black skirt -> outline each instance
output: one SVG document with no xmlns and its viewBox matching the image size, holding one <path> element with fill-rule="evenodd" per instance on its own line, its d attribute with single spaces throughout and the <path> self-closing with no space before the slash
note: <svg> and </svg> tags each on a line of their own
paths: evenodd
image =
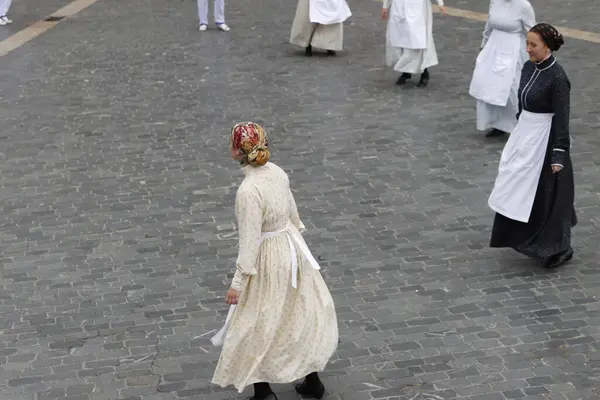
<svg viewBox="0 0 600 400">
<path fill-rule="evenodd" d="M 577 224 L 577 219 L 574 206 L 574 175 L 570 155 L 565 153 L 563 170 L 554 174 L 551 169 L 552 149 L 547 149 L 545 158 L 529 220 L 527 223 L 513 220 L 497 213 L 494 220 L 490 243 L 490 247 L 499 248 L 506 247 L 511 248 L 527 256 L 538 259 L 546 258 L 567 250 L 571 248 L 571 228 Z"/>
</svg>

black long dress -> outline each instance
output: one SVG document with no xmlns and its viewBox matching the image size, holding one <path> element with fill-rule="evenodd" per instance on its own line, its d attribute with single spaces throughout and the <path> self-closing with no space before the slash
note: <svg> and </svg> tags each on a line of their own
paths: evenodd
<svg viewBox="0 0 600 400">
<path fill-rule="evenodd" d="M 519 116 L 523 109 L 533 113 L 554 113 L 545 158 L 529 220 L 527 223 L 516 221 L 497 213 L 495 217 L 490 243 L 491 247 L 508 247 L 535 259 L 547 258 L 571 249 L 571 228 L 578 223 L 574 207 L 574 177 L 570 154 L 569 116 L 570 110 L 570 82 L 564 70 L 556 61 L 554 55 L 549 58 L 538 64 L 528 61 L 523 66 L 519 89 Z M 564 167 L 559 173 L 552 173 L 551 165 L 560 165 Z"/>
</svg>

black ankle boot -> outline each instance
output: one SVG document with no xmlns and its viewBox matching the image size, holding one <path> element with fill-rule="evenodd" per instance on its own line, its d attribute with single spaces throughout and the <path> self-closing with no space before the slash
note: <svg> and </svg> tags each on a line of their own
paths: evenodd
<svg viewBox="0 0 600 400">
<path fill-rule="evenodd" d="M 423 87 L 427 86 L 430 78 L 429 72 L 426 68 L 423 73 L 421 75 L 419 82 L 417 86 L 419 87 Z"/>
<path fill-rule="evenodd" d="M 402 73 L 400 77 L 397 80 L 395 84 L 398 85 L 404 85 L 408 79 L 409 79 L 413 76 L 409 73 Z"/>
<path fill-rule="evenodd" d="M 295 385 L 295 389 L 297 393 L 304 397 L 313 398 L 319 400 L 323 398 L 325 392 L 325 388 L 323 384 L 319 378 L 317 373 L 315 372 L 307 376 L 303 383 Z"/>
<path fill-rule="evenodd" d="M 306 47 L 305 52 L 305 56 L 307 57 L 311 57 L 312 55 L 312 46 L 310 44 Z"/>
<path fill-rule="evenodd" d="M 557 268 L 570 261 L 573 257 L 574 252 L 573 251 L 571 247 L 567 250 L 550 257 L 546 262 L 545 265 L 546 268 Z"/>
<path fill-rule="evenodd" d="M 255 393 L 249 400 L 278 400 L 276 396 L 270 387 L 268 383 L 261 382 L 253 384 Z"/>
<path fill-rule="evenodd" d="M 485 136 L 488 137 L 497 137 L 502 136 L 506 134 L 507 133 L 503 131 L 495 128 L 487 132 Z"/>
<path fill-rule="evenodd" d="M 259 397 L 256 395 L 255 395 L 248 400 L 278 400 L 277 396 L 276 396 L 273 392 L 265 396 L 261 396 Z"/>
</svg>

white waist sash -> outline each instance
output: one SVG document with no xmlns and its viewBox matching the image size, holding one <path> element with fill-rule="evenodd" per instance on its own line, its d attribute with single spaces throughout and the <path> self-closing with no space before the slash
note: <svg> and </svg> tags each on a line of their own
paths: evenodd
<svg viewBox="0 0 600 400">
<path fill-rule="evenodd" d="M 303 240 L 297 240 L 290 230 L 291 226 L 289 224 L 282 229 L 275 231 L 262 233 L 262 239 L 273 237 L 281 234 L 285 234 L 289 243 L 292 266 L 292 287 L 297 288 L 298 262 L 297 251 L 296 246 L 301 253 L 315 270 L 320 270 L 320 266 L 314 258 Z"/>
<path fill-rule="evenodd" d="M 523 110 L 520 115 L 516 128 L 510 136 L 502 152 L 499 164 L 497 177 L 491 194 L 488 201 L 489 207 L 496 212 L 518 222 L 528 223 L 537 190 L 541 173 L 543 166 L 554 114 L 548 113 L 533 113 Z"/>
<path fill-rule="evenodd" d="M 285 227 L 276 231 L 262 233 L 262 240 L 282 234 L 285 234 L 290 248 L 290 253 L 292 265 L 291 268 L 292 272 L 292 287 L 297 289 L 298 259 L 297 246 L 299 251 L 315 270 L 319 270 L 321 269 L 318 263 L 313 256 L 303 240 L 298 240 L 290 230 L 291 226 L 289 224 Z M 232 305 L 230 308 L 224 325 L 211 340 L 212 345 L 219 347 L 223 345 L 230 323 L 231 319 L 236 308 L 236 305 Z"/>
</svg>

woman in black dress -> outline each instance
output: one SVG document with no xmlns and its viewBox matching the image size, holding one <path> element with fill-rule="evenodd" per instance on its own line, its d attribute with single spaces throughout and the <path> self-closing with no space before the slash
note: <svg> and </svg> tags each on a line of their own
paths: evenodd
<svg viewBox="0 0 600 400">
<path fill-rule="evenodd" d="M 553 55 L 564 43 L 562 35 L 551 25 L 540 23 L 530 29 L 527 38 L 527 49 L 530 59 L 523 67 L 519 90 L 519 119 L 539 119 L 548 116 L 547 129 L 544 136 L 544 128 L 529 135 L 525 132 L 521 137 L 509 138 L 501 159 L 498 178 L 490 199 L 490 206 L 496 211 L 490 247 L 509 247 L 532 258 L 543 259 L 547 268 L 556 268 L 571 260 L 573 256 L 571 245 L 571 229 L 577 222 L 574 206 L 574 178 L 570 155 L 569 115 L 570 111 L 570 82 L 565 72 Z M 534 146 L 535 140 L 541 140 L 537 156 L 529 157 L 539 159 L 537 171 L 530 161 L 518 164 L 514 160 Z M 524 181 L 534 182 L 529 191 L 529 198 L 533 200 L 532 204 L 527 203 L 527 196 L 521 196 L 519 192 L 524 192 L 515 178 L 525 171 Z M 506 154 L 511 139 L 515 139 L 511 154 Z M 524 216 L 520 221 L 506 216 L 506 214 Z M 540 173 L 536 188 L 534 175 Z"/>
</svg>

